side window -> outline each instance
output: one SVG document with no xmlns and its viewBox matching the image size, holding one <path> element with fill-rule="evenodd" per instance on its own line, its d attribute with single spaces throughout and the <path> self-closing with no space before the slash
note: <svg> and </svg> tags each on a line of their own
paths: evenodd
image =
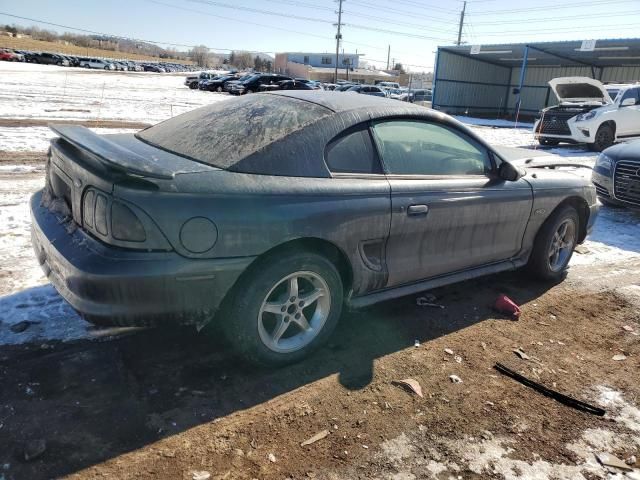
<svg viewBox="0 0 640 480">
<path fill-rule="evenodd" d="M 621 100 L 622 103 L 626 98 L 631 98 L 635 99 L 637 106 L 640 102 L 639 101 L 639 95 L 640 89 L 634 88 L 627 90 L 624 94 Z"/>
<path fill-rule="evenodd" d="M 382 160 L 389 174 L 412 175 L 486 175 L 491 169 L 491 164 L 488 153 L 483 147 L 463 134 L 449 127 L 430 122 L 409 120 L 405 121 L 398 120 L 376 123 L 373 128 L 375 137 Z"/>
<path fill-rule="evenodd" d="M 369 133 L 367 128 L 361 128 L 338 138 L 330 142 L 327 147 L 325 153 L 325 157 L 327 165 L 332 172 L 339 173 L 382 173 Z"/>
</svg>

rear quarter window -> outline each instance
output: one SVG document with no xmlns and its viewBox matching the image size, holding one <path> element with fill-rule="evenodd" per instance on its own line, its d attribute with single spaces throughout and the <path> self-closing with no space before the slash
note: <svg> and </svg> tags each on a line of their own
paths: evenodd
<svg viewBox="0 0 640 480">
<path fill-rule="evenodd" d="M 253 94 L 223 101 L 197 109 L 175 117 L 136 133 L 137 138 L 152 145 L 182 156 L 220 168 L 231 168 L 242 159 L 291 134 L 331 114 L 331 110 L 316 104 L 293 98 L 267 94 Z"/>
</svg>

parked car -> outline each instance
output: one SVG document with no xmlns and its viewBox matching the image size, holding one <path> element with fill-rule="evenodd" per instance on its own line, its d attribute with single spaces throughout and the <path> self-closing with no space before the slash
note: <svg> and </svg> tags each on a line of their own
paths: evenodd
<svg viewBox="0 0 640 480">
<path fill-rule="evenodd" d="M 59 55 L 46 52 L 36 53 L 31 57 L 31 61 L 35 63 L 52 65 L 65 66 L 69 66 L 69 63 L 67 59 Z"/>
<path fill-rule="evenodd" d="M 291 80 L 291 77 L 274 74 L 256 74 L 244 80 L 233 84 L 229 92 L 234 95 L 242 95 L 257 92 L 262 86 L 269 85 L 274 85 L 283 80 Z"/>
<path fill-rule="evenodd" d="M 640 139 L 632 142 L 620 144 L 610 147 L 603 151 L 596 160 L 593 170 L 592 178 L 598 197 L 603 204 L 613 206 L 625 206 L 635 208 L 640 208 Z"/>
<path fill-rule="evenodd" d="M 0 49 L 0 61 L 24 61 L 24 56 L 21 55 L 7 49 Z"/>
<path fill-rule="evenodd" d="M 322 88 L 314 82 L 307 81 L 303 82 L 296 80 L 285 80 L 277 83 L 277 89 L 282 90 L 322 90 Z"/>
<path fill-rule="evenodd" d="M 81 126 L 55 126 L 46 168 L 46 186 L 31 198 L 33 246 L 38 260 L 57 291 L 89 321 L 99 324 L 139 325 L 155 321 L 193 323 L 201 327 L 217 317 L 231 342 L 247 358 L 259 364 L 280 365 L 299 360 L 326 341 L 338 321 L 343 305 L 361 307 L 434 287 L 524 266 L 543 280 L 561 280 L 576 244 L 583 242 L 598 212 L 595 190 L 591 182 L 567 171 L 540 169 L 533 174 L 514 165 L 472 131 L 449 116 L 421 107 L 366 95 L 300 91 L 249 95 L 195 109 L 133 134 L 98 135 Z M 529 152 L 511 148 L 510 158 L 526 158 Z"/>
<path fill-rule="evenodd" d="M 106 60 L 94 58 L 85 58 L 80 60 L 80 67 L 92 69 L 115 70 L 114 64 Z"/>
<path fill-rule="evenodd" d="M 409 92 L 407 88 L 393 88 L 388 90 L 388 98 L 396 100 L 404 101 L 408 101 L 409 99 Z"/>
<path fill-rule="evenodd" d="M 382 88 L 395 89 L 399 89 L 400 87 L 399 82 L 382 81 L 375 84 L 379 87 Z"/>
<path fill-rule="evenodd" d="M 346 90 L 347 92 L 351 92 L 368 95 L 382 97 L 386 97 L 387 95 L 385 91 L 381 88 L 377 86 L 369 85 L 355 85 Z"/>
<path fill-rule="evenodd" d="M 353 84 L 343 84 L 336 86 L 334 89 L 334 91 L 338 92 L 342 92 L 347 91 L 355 85 Z"/>
<path fill-rule="evenodd" d="M 237 80 L 233 80 L 226 82 L 223 88 L 224 91 L 230 93 L 231 89 L 236 85 L 256 75 L 254 72 L 250 72 L 240 76 Z"/>
<path fill-rule="evenodd" d="M 222 76 L 206 81 L 203 89 L 208 91 L 223 92 L 225 86 L 228 82 L 240 79 L 237 75 L 222 75 Z"/>
<path fill-rule="evenodd" d="M 534 132 L 541 145 L 557 145 L 561 142 L 570 143 L 586 143 L 590 150 L 602 151 L 617 141 L 640 137 L 640 84 L 621 86 L 605 86 L 600 81 L 586 77 L 562 77 L 548 81 L 549 85 L 560 102 L 560 104 L 542 110 L 534 126 Z M 608 91 L 616 92 L 614 101 Z"/>
<path fill-rule="evenodd" d="M 418 89 L 413 91 L 409 92 L 408 99 L 409 101 L 414 103 L 423 102 L 432 102 L 432 91 L 427 89 Z"/>
<path fill-rule="evenodd" d="M 200 72 L 196 75 L 188 75 L 185 79 L 185 85 L 192 89 L 199 89 L 199 82 L 204 81 L 210 80 L 217 77 L 218 75 L 214 73 L 206 72 Z"/>
</svg>

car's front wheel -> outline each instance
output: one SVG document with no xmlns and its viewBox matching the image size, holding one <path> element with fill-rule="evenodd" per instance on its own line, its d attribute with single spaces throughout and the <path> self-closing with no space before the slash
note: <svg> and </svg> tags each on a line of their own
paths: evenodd
<svg viewBox="0 0 640 480">
<path fill-rule="evenodd" d="M 601 125 L 598 129 L 595 136 L 595 142 L 588 144 L 589 150 L 600 152 L 604 150 L 613 144 L 615 138 L 613 129 L 608 125 Z"/>
<path fill-rule="evenodd" d="M 532 252 L 527 265 L 529 271 L 542 280 L 555 281 L 561 280 L 572 256 L 575 247 L 577 243 L 579 228 L 579 217 L 575 208 L 569 205 L 565 205 L 552 214 L 543 225 L 537 235 Z"/>
<path fill-rule="evenodd" d="M 254 267 L 238 283 L 223 307 L 219 320 L 224 325 L 230 342 L 249 361 L 259 365 L 280 366 L 301 360 L 326 341 L 336 325 L 341 313 L 343 298 L 343 284 L 335 266 L 323 256 L 308 252 L 299 252 L 292 254 L 273 255 Z"/>
<path fill-rule="evenodd" d="M 223 89 L 222 86 L 218 86 L 216 89 L 217 92 L 220 93 L 224 90 Z"/>
</svg>

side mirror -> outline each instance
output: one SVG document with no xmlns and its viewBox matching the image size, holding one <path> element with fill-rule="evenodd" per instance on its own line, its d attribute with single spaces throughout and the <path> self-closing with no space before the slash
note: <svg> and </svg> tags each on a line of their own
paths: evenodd
<svg viewBox="0 0 640 480">
<path fill-rule="evenodd" d="M 525 173 L 524 170 L 508 162 L 504 161 L 500 164 L 498 172 L 499 176 L 502 180 L 509 181 L 516 181 L 523 177 Z"/>
<path fill-rule="evenodd" d="M 622 107 L 631 106 L 635 106 L 636 104 L 636 99 L 632 98 L 627 98 L 623 100 L 622 101 L 620 105 Z"/>
</svg>

